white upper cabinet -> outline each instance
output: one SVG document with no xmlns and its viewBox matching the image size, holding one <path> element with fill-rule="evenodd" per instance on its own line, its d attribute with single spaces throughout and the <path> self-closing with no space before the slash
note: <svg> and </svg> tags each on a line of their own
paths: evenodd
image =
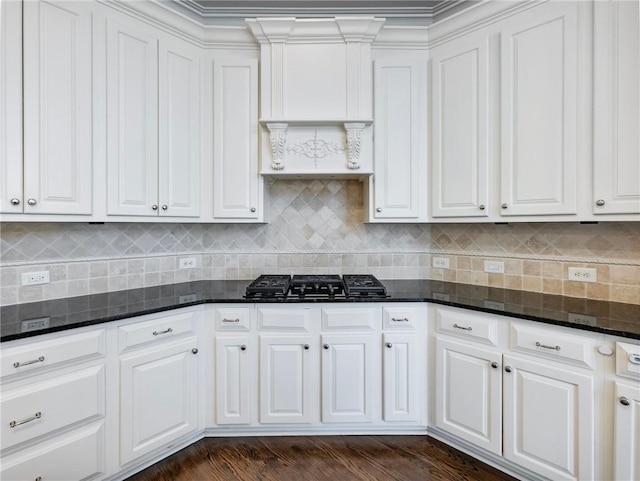
<svg viewBox="0 0 640 481">
<path fill-rule="evenodd" d="M 424 52 L 412 55 L 395 55 L 374 61 L 374 160 L 373 197 L 371 204 L 370 221 L 426 221 L 427 159 L 426 145 L 427 129 L 426 123 L 427 111 L 426 93 L 427 83 L 426 66 L 427 60 Z"/>
<path fill-rule="evenodd" d="M 139 27 L 108 19 L 107 30 L 107 190 L 108 215 L 199 216 L 199 184 L 200 180 L 199 119 L 200 54 L 197 49 L 178 39 L 163 40 Z"/>
<path fill-rule="evenodd" d="M 594 2 L 594 11 L 594 173 L 593 214 L 640 214 L 640 32 L 639 5 L 637 1 L 611 1 Z"/>
<path fill-rule="evenodd" d="M 214 59 L 213 67 L 214 113 L 213 121 L 214 165 L 213 192 L 214 190 L 214 219 L 232 219 L 261 220 L 264 213 L 261 199 L 262 183 L 258 173 L 258 62 L 254 59 L 230 58 Z"/>
<path fill-rule="evenodd" d="M 500 68 L 501 74 L 501 212 L 502 216 L 576 214 L 577 210 L 578 102 L 578 2 L 553 2 L 535 7 L 531 13 L 516 17 L 500 30 L 501 43 Z"/>
<path fill-rule="evenodd" d="M 0 213 L 19 213 L 23 211 L 23 176 L 22 111 L 22 2 L 0 2 L 0 80 L 0 146 Z"/>
<path fill-rule="evenodd" d="M 432 97 L 432 217 L 488 216 L 489 211 L 488 186 L 489 112 L 488 107 L 489 91 L 488 66 L 489 56 L 489 38 L 485 35 L 479 35 L 472 38 L 463 37 L 436 47 L 431 53 Z"/>
<path fill-rule="evenodd" d="M 9 213 L 48 214 L 92 214 L 92 14 L 88 8 L 77 2 L 58 2 L 32 1 L 28 2 L 2 2 L 2 42 L 1 65 L 3 82 L 2 89 L 2 150 L 1 211 Z M 21 110 L 23 104 L 24 120 Z"/>
</svg>

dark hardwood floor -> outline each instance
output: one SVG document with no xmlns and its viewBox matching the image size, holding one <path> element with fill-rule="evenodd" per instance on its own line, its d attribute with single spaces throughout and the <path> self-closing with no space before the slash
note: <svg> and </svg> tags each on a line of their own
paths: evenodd
<svg viewBox="0 0 640 481">
<path fill-rule="evenodd" d="M 420 481 L 444 480 L 469 481 L 511 481 L 513 478 L 469 456 L 427 436 L 299 436 L 293 437 L 266 437 L 206 438 L 131 477 L 127 481 L 323 481 L 381 481 L 385 480 Z"/>
</svg>

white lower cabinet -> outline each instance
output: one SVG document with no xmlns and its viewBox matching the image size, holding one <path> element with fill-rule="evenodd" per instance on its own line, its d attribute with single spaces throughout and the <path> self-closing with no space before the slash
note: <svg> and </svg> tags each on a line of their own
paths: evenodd
<svg viewBox="0 0 640 481">
<path fill-rule="evenodd" d="M 220 425 L 235 424 L 250 425 L 250 401 L 252 393 L 250 371 L 251 367 L 249 346 L 250 340 L 249 335 L 222 335 L 215 338 L 215 363 L 214 367 L 216 375 L 215 398 L 215 422 Z"/>
<path fill-rule="evenodd" d="M 455 339 L 449 339 L 439 336 L 436 340 L 436 365 L 435 422 L 436 426 L 490 452 L 501 455 L 502 451 L 502 374 L 500 368 L 502 355 L 498 350 L 475 346 Z"/>
<path fill-rule="evenodd" d="M 420 378 L 415 375 L 423 372 L 419 366 L 420 359 L 419 352 L 421 348 L 416 333 L 390 334 L 383 334 L 383 421 L 388 422 L 404 421 L 409 422 L 418 422 L 420 418 Z"/>
<path fill-rule="evenodd" d="M 640 383 L 626 380 L 622 382 L 615 382 L 615 389 L 614 452 L 614 480 L 640 480 Z"/>
<path fill-rule="evenodd" d="M 503 453 L 505 458 L 548 478 L 555 480 L 594 480 L 594 376 L 571 367 L 562 367 L 514 356 L 504 356 L 504 409 L 503 414 L 504 438 Z"/>
<path fill-rule="evenodd" d="M 260 369 L 259 373 L 260 395 L 260 423 L 264 424 L 277 423 L 311 423 L 313 414 L 313 409 L 317 404 L 316 396 L 317 390 L 317 375 L 313 368 L 311 347 L 312 339 L 310 335 L 289 336 L 281 335 L 260 335 Z"/>
<path fill-rule="evenodd" d="M 374 380 L 380 365 L 374 355 L 373 336 L 364 334 L 346 335 L 322 335 L 323 352 L 322 357 L 322 423 L 354 423 L 372 422 L 374 418 Z"/>
</svg>

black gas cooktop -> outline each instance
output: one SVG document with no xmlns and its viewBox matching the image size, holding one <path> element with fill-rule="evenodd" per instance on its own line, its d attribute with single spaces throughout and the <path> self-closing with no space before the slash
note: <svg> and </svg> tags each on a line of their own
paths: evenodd
<svg viewBox="0 0 640 481">
<path fill-rule="evenodd" d="M 330 299 L 344 297 L 361 297 L 386 298 L 387 294 L 384 286 L 374 275 L 337 275 L 324 274 L 320 275 L 296 275 L 292 277 L 288 275 L 261 275 L 246 287 L 245 298 L 249 299 L 272 298 L 284 298 L 288 296 L 296 296 L 300 298 L 325 298 Z"/>
</svg>

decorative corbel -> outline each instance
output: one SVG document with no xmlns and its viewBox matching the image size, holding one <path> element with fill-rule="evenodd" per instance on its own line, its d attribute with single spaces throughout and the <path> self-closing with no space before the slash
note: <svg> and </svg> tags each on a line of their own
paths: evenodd
<svg viewBox="0 0 640 481">
<path fill-rule="evenodd" d="M 345 123 L 344 126 L 346 132 L 347 146 L 348 168 L 354 170 L 360 168 L 361 139 L 362 133 L 366 124 L 357 122 L 359 123 Z"/>
<path fill-rule="evenodd" d="M 266 125 L 270 133 L 269 135 L 272 154 L 272 160 L 271 167 L 275 170 L 283 170 L 285 165 L 284 162 L 286 147 L 286 133 L 288 125 L 287 123 L 267 123 Z"/>
</svg>

